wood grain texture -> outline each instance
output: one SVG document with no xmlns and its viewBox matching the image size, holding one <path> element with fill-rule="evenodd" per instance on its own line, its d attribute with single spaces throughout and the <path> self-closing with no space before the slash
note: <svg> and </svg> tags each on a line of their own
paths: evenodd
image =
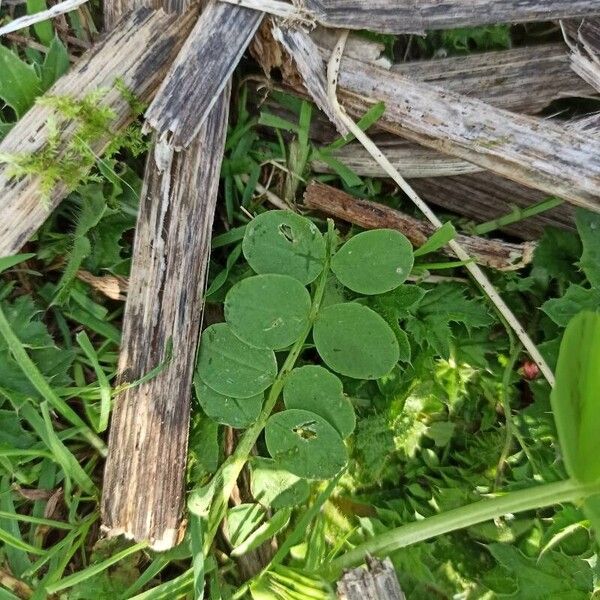
<svg viewBox="0 0 600 600">
<path fill-rule="evenodd" d="M 322 26 L 350 29 L 367 29 L 383 33 L 422 33 L 426 30 L 454 28 L 499 23 L 542 21 L 571 17 L 582 17 L 600 14 L 600 5 L 596 0 L 400 0 L 304 0 L 304 5 Z"/>
<path fill-rule="evenodd" d="M 569 41 L 571 48 L 571 65 L 574 72 L 597 90 L 600 91 L 600 18 L 594 18 L 590 19 L 585 19 L 580 23 L 569 21 L 563 25 L 564 29 L 571 38 Z"/>
<path fill-rule="evenodd" d="M 116 115 L 110 130 L 117 131 L 125 127 L 132 118 L 131 106 L 114 85 L 118 78 L 142 101 L 148 101 L 161 82 L 195 20 L 192 14 L 177 17 L 167 15 L 163 12 L 142 8 L 120 23 L 118 27 L 82 56 L 78 63 L 48 91 L 46 95 L 62 95 L 79 98 L 99 89 L 109 90 L 102 100 L 103 104 L 110 107 Z M 39 181 L 35 178 L 10 179 L 6 164 L 0 164 L 0 256 L 16 253 L 40 226 L 67 193 L 65 186 L 56 186 L 49 203 L 41 202 Z M 0 143 L 0 153 L 15 154 L 39 152 L 46 144 L 48 132 L 46 123 L 53 113 L 52 109 L 35 104 Z M 71 124 L 64 127 L 62 139 L 66 148 L 76 126 Z M 101 155 L 109 140 L 105 139 L 94 144 L 92 149 L 97 155 Z"/>
<path fill-rule="evenodd" d="M 367 557 L 366 566 L 346 571 L 337 584 L 337 600 L 407 600 L 401 589 L 393 564 L 389 558 L 382 560 L 372 557 Z"/>
<path fill-rule="evenodd" d="M 146 114 L 148 125 L 156 130 L 160 137 L 165 136 L 176 150 L 187 147 L 195 137 L 208 113 L 239 62 L 252 37 L 259 26 L 264 13 L 212 0 L 203 11 Z"/>
<path fill-rule="evenodd" d="M 118 382 L 125 383 L 141 378 L 165 359 L 168 346 L 172 343 L 173 353 L 170 362 L 156 377 L 119 395 L 113 412 L 102 499 L 103 529 L 111 536 L 122 534 L 137 540 L 147 540 L 155 550 L 164 550 L 175 545 L 183 535 L 182 518 L 191 388 L 195 351 L 199 333 L 213 217 L 215 209 L 226 132 L 230 89 L 228 84 L 189 149 L 180 153 L 159 142 L 149 156 L 136 231 L 131 274 L 124 318 Z"/>
<path fill-rule="evenodd" d="M 354 197 L 340 190 L 321 183 L 311 182 L 306 189 L 304 196 L 304 205 L 311 210 L 317 210 L 367 229 L 388 228 L 397 230 L 404 234 L 416 248 L 420 246 L 434 233 L 435 229 L 430 223 L 415 218 L 385 205 Z M 456 239 L 478 264 L 500 270 L 515 270 L 523 267 L 531 262 L 535 245 L 530 243 L 515 244 L 493 239 L 458 234 Z M 449 247 L 443 247 L 442 252 L 448 256 L 456 257 Z"/>
</svg>

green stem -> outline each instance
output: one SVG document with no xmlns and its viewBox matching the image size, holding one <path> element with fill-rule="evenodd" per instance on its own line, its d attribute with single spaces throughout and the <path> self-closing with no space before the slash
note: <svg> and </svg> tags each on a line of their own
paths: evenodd
<svg viewBox="0 0 600 600">
<path fill-rule="evenodd" d="M 93 447 L 97 449 L 102 456 L 106 456 L 106 447 L 104 443 L 69 405 L 55 393 L 26 351 L 23 345 L 12 329 L 4 313 L 0 307 L 0 334 L 4 339 L 13 357 L 24 374 L 33 386 L 48 403 L 71 424 L 81 430 L 82 434 Z"/>
<path fill-rule="evenodd" d="M 401 548 L 508 514 L 532 510 L 567 502 L 577 502 L 592 494 L 600 492 L 600 484 L 580 484 L 572 479 L 512 492 L 490 499 L 486 499 L 427 518 L 422 521 L 405 525 L 391 530 L 365 542 L 336 559 L 324 568 L 321 574 L 331 580 L 336 579 L 343 570 L 361 563 L 367 554 L 386 555 Z"/>
<path fill-rule="evenodd" d="M 220 523 L 224 517 L 228 501 L 240 473 L 245 465 L 281 394 L 288 374 L 293 368 L 304 347 L 307 338 L 319 313 L 324 294 L 330 266 L 333 232 L 333 222 L 328 219 L 328 230 L 326 236 L 326 256 L 323 270 L 318 281 L 314 295 L 307 325 L 303 333 L 291 349 L 270 390 L 264 405 L 258 418 L 247 430 L 240 440 L 234 452 L 221 466 L 212 480 L 217 482 L 217 491 L 210 510 L 207 532 L 204 541 L 204 551 L 207 556 Z"/>
</svg>

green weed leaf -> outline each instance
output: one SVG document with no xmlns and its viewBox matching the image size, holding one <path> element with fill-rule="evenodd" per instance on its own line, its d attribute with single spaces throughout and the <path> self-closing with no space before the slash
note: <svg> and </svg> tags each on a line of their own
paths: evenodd
<svg viewBox="0 0 600 600">
<path fill-rule="evenodd" d="M 411 243 L 404 235 L 397 231 L 389 229 L 380 229 L 360 233 L 349 239 L 333 257 L 331 268 L 343 285 L 358 293 L 371 295 L 389 292 L 404 282 L 410 273 L 414 261 Z"/>
<path fill-rule="evenodd" d="M 248 398 L 238 398 L 220 394 L 204 383 L 197 374 L 194 378 L 194 386 L 197 398 L 207 416 L 215 422 L 235 428 L 245 428 L 252 424 L 257 418 L 261 410 L 264 398 L 262 393 L 256 395 Z"/>
<path fill-rule="evenodd" d="M 393 332 L 382 317 L 367 307 L 356 303 L 345 303 L 330 306 L 324 309 L 316 320 L 313 332 L 314 339 L 318 352 L 325 363 L 333 370 L 344 375 L 358 379 L 377 379 L 389 373 L 399 359 L 399 348 L 397 340 Z"/>
<path fill-rule="evenodd" d="M 599 400 L 600 378 L 600 313 L 583 312 L 575 317 L 566 328 L 561 345 L 556 372 L 556 384 L 551 394 L 551 402 L 566 470 L 570 476 L 584 483 L 593 483 L 600 480 L 600 437 L 598 433 L 598 421 L 600 417 L 600 404 Z"/>
<path fill-rule="evenodd" d="M 558 326 L 565 327 L 575 315 L 584 310 L 597 310 L 600 305 L 600 289 L 594 288 L 585 288 L 576 284 L 570 284 L 566 292 L 561 298 L 554 298 L 547 301 L 541 306 L 541 310 L 547 314 Z"/>
<path fill-rule="evenodd" d="M 576 210 L 576 217 L 577 229 L 583 245 L 583 253 L 581 257 L 580 266 L 585 273 L 588 280 L 594 287 L 600 287 L 600 214 L 582 209 Z"/>
<path fill-rule="evenodd" d="M 58 78 L 68 71 L 69 65 L 69 58 L 67 50 L 65 46 L 62 42 L 59 37 L 53 37 L 51 41 L 49 49 L 41 68 L 41 87 L 43 92 L 49 89 Z"/>
<path fill-rule="evenodd" d="M 342 383 L 339 378 L 321 366 L 313 365 L 307 365 L 293 370 L 287 378 L 283 392 L 284 402 L 288 409 L 301 408 L 315 413 L 322 417 L 338 431 L 342 438 L 349 436 L 354 429 L 356 420 L 354 410 L 350 401 L 344 396 Z"/>
<path fill-rule="evenodd" d="M 225 317 L 235 334 L 243 341 L 260 348 L 282 349 L 294 343 L 307 327 L 311 304 L 310 295 L 304 286 L 296 279 L 285 275 L 273 274 L 265 274 L 244 279 L 232 287 L 227 294 L 224 305 Z"/>
<path fill-rule="evenodd" d="M 33 104 L 36 98 L 41 92 L 41 82 L 37 75 L 33 66 L 29 65 L 23 61 L 14 53 L 5 46 L 0 45 L 0 72 L 2 75 L 0 78 L 0 99 L 12 108 L 18 118 L 22 117 L 25 113 Z"/>
<path fill-rule="evenodd" d="M 333 477 L 343 468 L 347 461 L 347 452 L 342 440 L 336 430 L 319 415 L 305 410 L 291 409 L 276 414 L 270 417 L 265 428 L 265 438 L 268 451 L 277 463 L 283 468 L 300 477 L 311 479 L 328 479 Z"/>
<path fill-rule="evenodd" d="M 253 498 L 263 506 L 275 509 L 296 506 L 305 501 L 308 497 L 310 489 L 308 483 L 303 479 L 282 468 L 272 459 L 257 457 L 251 464 L 251 491 Z"/>
<path fill-rule="evenodd" d="M 238 398 L 250 398 L 261 393 L 274 382 L 277 371 L 277 366 L 274 353 L 267 349 L 259 349 L 247 344 L 235 336 L 230 326 L 224 323 L 219 323 L 209 327 L 202 333 L 197 369 L 198 376 L 211 388 L 221 394 Z"/>
<path fill-rule="evenodd" d="M 325 243 L 323 237 L 317 228 L 310 220 L 290 212 L 277 210 L 263 213 L 248 224 L 243 242 L 243 253 L 253 270 L 259 274 L 274 273 L 292 276 L 304 284 L 312 282 L 322 270 L 325 256 Z"/>
<path fill-rule="evenodd" d="M 456 236 L 456 230 L 450 221 L 444 223 L 442 227 L 436 230 L 433 234 L 424 244 L 414 251 L 414 256 L 416 257 L 431 253 L 436 251 L 443 247 Z"/>
</svg>

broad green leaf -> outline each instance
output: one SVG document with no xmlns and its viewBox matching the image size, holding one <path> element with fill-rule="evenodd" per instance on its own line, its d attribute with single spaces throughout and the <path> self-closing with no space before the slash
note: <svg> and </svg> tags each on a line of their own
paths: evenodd
<svg viewBox="0 0 600 600">
<path fill-rule="evenodd" d="M 233 286 L 227 294 L 224 305 L 225 318 L 236 335 L 245 342 L 260 348 L 282 349 L 294 343 L 307 328 L 311 304 L 310 294 L 298 280 L 286 275 L 272 274 L 265 274 L 244 279 Z"/>
<path fill-rule="evenodd" d="M 50 47 L 41 68 L 41 86 L 43 91 L 49 89 L 57 79 L 67 72 L 69 65 L 69 56 L 66 48 L 58 36 L 51 39 Z M 44 4 L 44 0 L 40 1 Z"/>
<path fill-rule="evenodd" d="M 586 517 L 590 522 L 597 543 L 600 543 L 600 496 L 599 494 L 587 497 L 583 504 L 583 510 Z"/>
<path fill-rule="evenodd" d="M 333 477 L 343 468 L 347 461 L 347 453 L 343 442 L 336 430 L 320 416 L 307 410 L 291 409 L 272 415 L 269 419 L 265 428 L 265 441 L 269 452 L 278 465 L 299 477 L 310 479 L 328 479 Z"/>
<path fill-rule="evenodd" d="M 197 398 L 207 416 L 215 422 L 235 428 L 245 428 L 252 424 L 257 418 L 261 410 L 264 398 L 262 393 L 252 397 L 246 398 L 240 398 L 223 395 L 218 393 L 203 382 L 197 374 L 194 378 L 194 386 Z"/>
<path fill-rule="evenodd" d="M 0 118 L 0 141 L 5 137 L 7 133 L 11 130 L 14 125 L 14 123 L 7 123 L 1 120 Z"/>
<path fill-rule="evenodd" d="M 444 223 L 442 227 L 436 230 L 428 240 L 424 244 L 414 251 L 414 256 L 417 257 L 436 251 L 443 247 L 456 236 L 456 230 L 450 221 Z"/>
<path fill-rule="evenodd" d="M 46 46 L 50 45 L 54 38 L 54 30 L 51 19 L 39 22 L 34 24 L 33 28 L 39 40 Z M 35 13 L 41 12 L 47 9 L 47 5 L 45 0 L 26 0 L 27 12 L 30 16 Z"/>
<path fill-rule="evenodd" d="M 29 65 L 23 61 L 14 53 L 5 46 L 0 45 L 0 72 L 2 75 L 0 78 L 0 99 L 10 106 L 15 112 L 18 118 L 24 115 L 34 102 L 36 97 L 41 93 L 40 81 L 33 66 Z"/>
<path fill-rule="evenodd" d="M 317 228 L 310 220 L 288 211 L 274 210 L 260 214 L 248 224 L 243 242 L 243 253 L 253 270 L 259 274 L 274 273 L 292 276 L 304 284 L 312 282 L 323 269 L 325 254 L 325 243 L 322 235 Z"/>
<path fill-rule="evenodd" d="M 389 229 L 380 229 L 359 233 L 347 241 L 333 257 L 331 266 L 332 270 L 343 285 L 358 293 L 371 295 L 389 292 L 404 282 L 410 273 L 414 261 L 412 247 L 408 239 L 404 235 L 397 231 Z"/>
<path fill-rule="evenodd" d="M 237 398 L 250 398 L 261 393 L 272 384 L 277 373 L 277 364 L 273 351 L 266 349 L 259 349 L 249 345 L 235 336 L 230 326 L 224 323 L 219 323 L 209 327 L 202 333 L 197 368 L 198 375 L 204 383 L 220 394 Z"/>
<path fill-rule="evenodd" d="M 576 284 L 570 284 L 566 292 L 561 298 L 554 298 L 547 301 L 542 305 L 541 310 L 547 314 L 558 326 L 565 327 L 575 315 L 584 310 L 596 310 L 600 309 L 600 289 L 594 288 L 585 288 Z"/>
<path fill-rule="evenodd" d="M 285 406 L 289 409 L 298 408 L 311 411 L 322 417 L 337 430 L 340 435 L 344 438 L 351 434 L 355 426 L 355 414 L 351 402 L 344 396 L 342 383 L 339 378 L 321 366 L 307 365 L 293 370 L 287 378 L 283 392 Z"/>
<path fill-rule="evenodd" d="M 588 280 L 594 287 L 600 287 L 600 214 L 579 208 L 576 212 L 576 217 L 577 229 L 583 245 L 583 252 L 581 257 L 580 266 L 585 273 Z"/>
<path fill-rule="evenodd" d="M 600 435 L 598 435 L 598 422 L 600 418 L 600 313 L 583 312 L 576 316 L 567 327 L 562 340 L 556 372 L 556 383 L 551 394 L 551 402 L 566 470 L 570 476 L 584 483 L 593 483 L 600 480 Z"/>
<path fill-rule="evenodd" d="M 240 544 L 232 549 L 231 556 L 241 556 L 253 550 L 272 538 L 280 531 L 289 524 L 291 513 L 291 508 L 284 508 L 275 513 L 268 521 L 262 524 L 254 531 Z"/>
<path fill-rule="evenodd" d="M 25 254 L 19 254 L 10 256 L 0 257 L 0 273 L 26 260 L 35 256 L 35 253 L 27 253 Z"/>
<path fill-rule="evenodd" d="M 251 487 L 252 497 L 263 506 L 275 509 L 296 506 L 305 501 L 308 497 L 310 490 L 308 483 L 303 479 L 282 468 L 272 459 L 258 457 L 251 462 Z"/>
<path fill-rule="evenodd" d="M 314 340 L 319 354 L 325 363 L 333 370 L 344 375 L 358 379 L 377 379 L 389 373 L 399 359 L 399 346 L 394 333 L 382 317 L 367 307 L 356 303 L 344 303 L 330 306 L 324 309 L 316 320 L 313 332 Z"/>
</svg>

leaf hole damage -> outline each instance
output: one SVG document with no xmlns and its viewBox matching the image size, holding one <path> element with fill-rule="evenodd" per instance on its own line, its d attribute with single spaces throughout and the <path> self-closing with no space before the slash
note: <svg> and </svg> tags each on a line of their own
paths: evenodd
<svg viewBox="0 0 600 600">
<path fill-rule="evenodd" d="M 290 243 L 295 243 L 296 241 L 295 237 L 294 237 L 292 228 L 287 224 L 283 223 L 279 225 L 279 231 L 282 236 Z"/>
<path fill-rule="evenodd" d="M 316 421 L 310 421 L 294 427 L 292 431 L 302 439 L 306 441 L 310 441 L 317 438 L 317 434 L 313 427 L 316 423 Z"/>
</svg>

